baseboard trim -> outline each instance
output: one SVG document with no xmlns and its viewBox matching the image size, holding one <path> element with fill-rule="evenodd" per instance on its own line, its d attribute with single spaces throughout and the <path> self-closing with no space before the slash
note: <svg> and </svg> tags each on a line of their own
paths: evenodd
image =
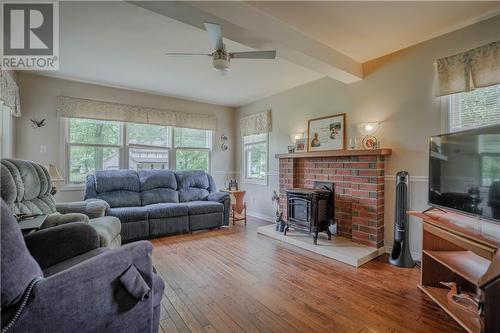
<svg viewBox="0 0 500 333">
<path fill-rule="evenodd" d="M 247 209 L 247 215 L 253 217 L 270 222 L 274 223 L 276 221 L 276 217 L 272 216 L 270 216 L 253 211 L 248 211 Z"/>
</svg>

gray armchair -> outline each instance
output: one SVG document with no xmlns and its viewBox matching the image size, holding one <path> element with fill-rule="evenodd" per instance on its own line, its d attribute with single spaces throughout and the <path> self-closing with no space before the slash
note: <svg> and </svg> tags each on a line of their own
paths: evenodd
<svg viewBox="0 0 500 333">
<path fill-rule="evenodd" d="M 6 204 L 1 200 L 1 319 L 2 331 L 27 333 L 32 332 L 157 332 L 159 327 L 160 306 L 164 288 L 164 283 L 154 270 L 151 259 L 152 245 L 146 241 L 135 242 L 113 250 L 99 247 L 99 239 L 95 230 L 85 223 L 72 223 L 53 227 L 28 235 L 24 240 L 17 223 Z"/>
<path fill-rule="evenodd" d="M 0 196 L 6 203 L 13 214 L 27 214 L 31 215 L 42 214 L 49 215 L 41 228 L 47 228 L 72 222 L 81 222 L 88 223 L 97 231 L 100 241 L 100 246 L 114 248 L 121 246 L 121 224 L 118 218 L 104 216 L 109 206 L 105 201 L 93 199 L 78 202 L 64 203 L 56 203 L 50 192 L 52 186 L 50 177 L 45 167 L 35 162 L 15 159 L 2 159 L 0 163 Z"/>
</svg>

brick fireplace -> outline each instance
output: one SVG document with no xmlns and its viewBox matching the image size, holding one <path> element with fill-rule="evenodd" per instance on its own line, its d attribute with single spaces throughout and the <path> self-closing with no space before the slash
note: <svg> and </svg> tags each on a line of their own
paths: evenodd
<svg viewBox="0 0 500 333">
<path fill-rule="evenodd" d="M 337 231 L 340 236 L 351 238 L 353 241 L 377 248 L 384 247 L 384 179 L 385 157 L 391 153 L 391 149 L 381 149 L 374 151 L 359 150 L 324 153 L 283 154 L 275 156 L 279 159 L 279 177 L 280 205 L 285 219 L 287 218 L 286 195 L 286 190 L 292 188 L 313 188 L 314 181 L 330 181 L 335 183 L 335 219 L 337 223 Z"/>
</svg>

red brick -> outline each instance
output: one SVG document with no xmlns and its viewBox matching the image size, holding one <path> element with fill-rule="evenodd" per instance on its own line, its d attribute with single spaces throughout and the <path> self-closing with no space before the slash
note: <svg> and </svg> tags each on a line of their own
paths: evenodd
<svg viewBox="0 0 500 333">
<path fill-rule="evenodd" d="M 358 157 L 359 161 L 377 161 L 377 156 L 370 155 L 368 156 L 360 156 Z"/>
<path fill-rule="evenodd" d="M 367 170 L 359 170 L 359 171 L 358 175 L 363 176 L 376 176 L 380 175 L 380 170 L 373 169 L 369 169 Z"/>
</svg>

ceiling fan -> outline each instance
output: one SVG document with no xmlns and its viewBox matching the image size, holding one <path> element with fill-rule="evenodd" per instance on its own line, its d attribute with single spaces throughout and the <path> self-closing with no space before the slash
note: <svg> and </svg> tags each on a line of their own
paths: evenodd
<svg viewBox="0 0 500 333">
<path fill-rule="evenodd" d="M 214 48 L 213 53 L 164 53 L 168 56 L 210 56 L 213 60 L 213 67 L 223 75 L 227 74 L 230 68 L 230 59 L 276 59 L 276 51 L 259 51 L 237 52 L 227 52 L 222 37 L 221 29 L 220 25 L 212 23 L 204 23 L 207 32 Z"/>
</svg>

